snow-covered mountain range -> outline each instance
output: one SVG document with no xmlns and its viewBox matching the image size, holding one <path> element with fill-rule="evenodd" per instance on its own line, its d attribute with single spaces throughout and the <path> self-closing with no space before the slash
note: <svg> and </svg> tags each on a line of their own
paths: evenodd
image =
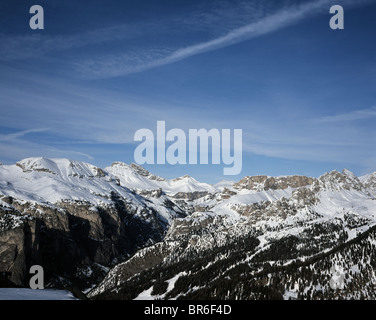
<svg viewBox="0 0 376 320">
<path fill-rule="evenodd" d="M 358 177 L 347 170 L 326 173 L 318 178 L 299 176 L 261 176 L 245 177 L 237 182 L 223 182 L 213 185 L 199 182 L 188 176 L 170 180 L 153 175 L 139 165 L 117 162 L 103 169 L 90 164 L 66 159 L 28 158 L 11 165 L 0 165 L 0 271 L 11 271 L 10 282 L 23 286 L 27 283 L 28 267 L 36 263 L 44 266 L 50 286 L 63 287 L 75 285 L 86 291 L 92 299 L 137 299 L 215 298 L 219 299 L 298 298 L 347 298 L 374 297 L 375 275 L 376 173 Z M 333 290 L 334 268 L 340 269 L 344 276 L 344 290 Z"/>
<path fill-rule="evenodd" d="M 194 178 L 187 176 L 169 180 L 153 175 L 143 168 L 135 164 L 128 165 L 121 162 L 115 162 L 109 167 L 102 169 L 88 163 L 62 159 L 29 158 L 18 162 L 14 165 L 0 165 L 1 189 L 2 195 L 13 196 L 21 200 L 39 203 L 55 203 L 62 200 L 85 201 L 95 204 L 110 203 L 106 197 L 112 191 L 118 193 L 121 197 L 129 198 L 130 191 L 148 191 L 162 189 L 165 194 L 172 195 L 181 192 L 205 191 L 215 193 L 218 189 L 208 184 L 198 182 Z"/>
</svg>

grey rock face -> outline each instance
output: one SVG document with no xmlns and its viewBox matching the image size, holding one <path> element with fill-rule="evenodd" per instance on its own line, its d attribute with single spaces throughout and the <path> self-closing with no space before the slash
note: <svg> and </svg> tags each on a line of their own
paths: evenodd
<svg viewBox="0 0 376 320">
<path fill-rule="evenodd" d="M 239 182 L 234 184 L 234 188 L 241 190 L 242 189 L 255 190 L 259 191 L 264 190 L 266 191 L 270 189 L 274 190 L 292 188 L 296 188 L 311 185 L 315 180 L 314 178 L 303 176 L 295 176 L 279 177 L 257 176 L 247 176 L 239 181 Z"/>
<path fill-rule="evenodd" d="M 197 191 L 193 192 L 179 192 L 174 195 L 173 198 L 178 199 L 182 199 L 190 201 L 196 200 L 203 197 L 208 195 L 209 193 L 205 191 Z"/>
<path fill-rule="evenodd" d="M 157 212 L 150 208 L 137 209 L 133 208 L 122 199 L 113 194 L 113 206 L 93 207 L 87 203 L 60 202 L 56 207 L 46 205 L 23 203 L 5 196 L 2 201 L 11 203 L 10 207 L 0 207 L 0 271 L 12 272 L 10 280 L 17 285 L 28 286 L 28 272 L 31 265 L 39 264 L 44 267 L 47 281 L 52 281 L 59 277 L 67 277 L 68 281 L 86 282 L 81 279 L 75 279 L 74 275 L 79 269 L 96 264 L 110 266 L 115 261 L 134 253 L 137 249 L 162 240 L 166 227 L 165 222 L 160 220 Z"/>
</svg>

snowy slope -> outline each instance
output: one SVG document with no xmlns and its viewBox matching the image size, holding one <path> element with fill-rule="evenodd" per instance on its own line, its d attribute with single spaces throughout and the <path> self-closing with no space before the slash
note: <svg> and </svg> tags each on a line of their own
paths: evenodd
<svg viewBox="0 0 376 320">
<path fill-rule="evenodd" d="M 218 189 L 208 184 L 199 182 L 193 178 L 187 175 L 182 177 L 169 180 L 153 175 L 144 169 L 140 170 L 141 167 L 133 164 L 131 166 L 121 162 L 114 162 L 111 167 L 106 167 L 105 171 L 119 179 L 121 185 L 130 189 L 151 190 L 162 189 L 166 194 L 171 195 L 181 192 L 185 192 L 206 191 L 212 193 L 216 192 Z"/>
<path fill-rule="evenodd" d="M 56 203 L 62 200 L 85 201 L 96 205 L 110 202 L 108 197 L 111 192 L 115 192 L 121 196 L 137 203 L 137 198 L 133 196 L 129 189 L 134 190 L 156 190 L 160 189 L 168 195 L 173 195 L 180 192 L 187 192 L 204 191 L 213 193 L 218 190 L 209 184 L 199 182 L 193 178 L 188 176 L 167 180 L 151 174 L 140 166 L 117 162 L 103 170 L 88 163 L 64 159 L 29 158 L 18 162 L 14 165 L 0 165 L 0 194 L 13 197 L 17 199 L 32 202 Z"/>
<path fill-rule="evenodd" d="M 168 195 L 173 195 L 180 192 L 193 192 L 197 191 L 216 192 L 215 188 L 208 184 L 199 182 L 188 176 L 170 180 L 166 180 L 150 173 L 140 166 L 116 162 L 110 167 L 102 169 L 88 163 L 65 159 L 28 158 L 18 162 L 14 165 L 0 165 L 0 204 L 5 208 L 10 205 L 1 200 L 3 196 L 9 196 L 20 201 L 42 204 L 57 205 L 62 201 L 88 203 L 94 206 L 101 206 L 113 203 L 110 194 L 114 193 L 121 197 L 134 206 L 141 208 L 145 206 L 145 197 L 148 197 L 146 206 L 154 208 L 169 225 L 176 215 L 175 211 L 182 213 L 178 207 L 167 208 L 165 204 L 168 199 L 164 196 L 147 196 L 142 191 L 161 190 Z M 142 197 L 136 195 L 133 191 L 140 193 Z"/>
<path fill-rule="evenodd" d="M 69 291 L 61 290 L 51 290 L 47 289 L 41 290 L 36 290 L 21 288 L 0 288 L 0 300 L 77 300 Z"/>
<path fill-rule="evenodd" d="M 18 162 L 16 165 L 4 165 L 0 166 L 0 194 L 13 197 L 17 199 L 31 202 L 48 203 L 54 204 L 62 200 L 83 201 L 94 204 L 109 203 L 108 195 L 113 191 L 125 198 L 137 202 L 137 199 L 125 188 L 118 186 L 114 178 L 105 174 L 101 169 L 87 163 L 64 159 L 29 158 Z"/>
</svg>

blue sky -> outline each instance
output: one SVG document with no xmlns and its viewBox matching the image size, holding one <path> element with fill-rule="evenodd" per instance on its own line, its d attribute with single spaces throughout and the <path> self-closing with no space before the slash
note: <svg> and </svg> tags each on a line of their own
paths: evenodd
<svg viewBox="0 0 376 320">
<path fill-rule="evenodd" d="M 157 120 L 165 120 L 167 129 L 243 129 L 243 170 L 239 176 L 222 176 L 223 165 L 144 165 L 151 172 L 169 178 L 189 174 L 199 180 L 215 183 L 223 179 L 237 180 L 246 175 L 268 174 L 273 175 L 299 174 L 317 176 L 329 171 L 347 168 L 358 175 L 376 171 L 376 0 L 312 1 L 285 0 L 147 1 L 94 0 L 89 2 L 68 0 L 63 2 L 39 0 L 34 3 L 44 6 L 45 30 L 30 30 L 30 1 L 3 0 L 0 5 L 0 161 L 6 165 L 30 156 L 63 157 L 85 161 L 103 167 L 110 165 L 113 161 L 134 162 L 133 154 L 137 144 L 132 140 L 137 129 L 148 128 L 155 132 Z M 345 30 L 331 30 L 329 9 L 334 4 L 341 4 L 345 11 Z"/>
</svg>

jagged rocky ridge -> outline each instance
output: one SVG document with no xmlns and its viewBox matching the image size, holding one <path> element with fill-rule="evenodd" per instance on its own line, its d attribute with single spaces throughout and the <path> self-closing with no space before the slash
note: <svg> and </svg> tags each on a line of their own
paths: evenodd
<svg viewBox="0 0 376 320">
<path fill-rule="evenodd" d="M 83 289 L 93 287 L 87 295 L 93 299 L 204 299 L 345 298 L 374 298 L 375 268 L 376 174 L 358 177 L 347 170 L 327 173 L 318 178 L 295 176 L 272 177 L 264 176 L 246 177 L 235 183 L 220 183 L 214 186 L 198 182 L 189 176 L 168 180 L 156 176 L 141 167 L 117 162 L 110 167 L 101 169 L 91 165 L 64 159 L 31 158 L 20 161 L 16 166 L 0 166 L 0 271 L 12 271 L 12 281 L 23 285 L 27 278 L 27 266 L 38 263 L 47 267 L 50 283 L 56 285 L 66 282 L 77 284 Z M 329 286 L 333 279 L 333 268 L 340 268 L 343 273 L 345 290 L 334 290 Z"/>
</svg>

